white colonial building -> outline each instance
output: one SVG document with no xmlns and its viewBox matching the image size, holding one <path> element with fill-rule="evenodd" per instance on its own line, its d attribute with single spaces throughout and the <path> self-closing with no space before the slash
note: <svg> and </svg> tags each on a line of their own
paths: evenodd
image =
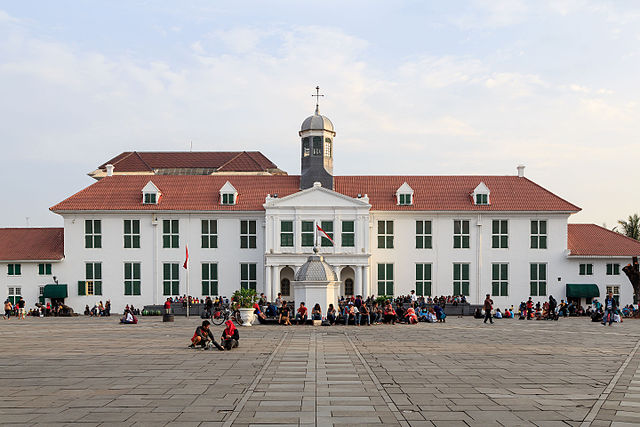
<svg viewBox="0 0 640 427">
<path fill-rule="evenodd" d="M 251 287 L 273 300 L 279 292 L 289 297 L 296 270 L 305 263 L 317 240 L 321 254 L 334 269 L 342 295 L 400 295 L 415 289 L 418 295 L 466 295 L 471 303 L 481 303 L 488 292 L 498 306 L 516 305 L 530 297 L 537 301 L 553 295 L 558 299 L 571 298 L 583 304 L 611 289 L 623 304 L 632 303 L 632 288 L 621 268 L 640 252 L 640 243 L 595 225 L 568 225 L 568 218 L 581 209 L 525 178 L 523 166 L 512 176 L 334 176 L 333 169 L 335 131 L 332 122 L 316 110 L 300 128 L 301 175 L 287 175 L 259 153 L 224 153 L 222 160 L 213 153 L 123 153 L 90 174 L 99 181 L 50 208 L 64 218 L 64 255 L 55 260 L 11 258 L 12 247 L 0 248 L 0 267 L 7 271 L 2 284 L 15 297 L 17 285 L 29 305 L 50 292 L 39 287 L 52 283 L 32 276 L 9 274 L 11 265 L 24 264 L 21 271 L 34 270 L 36 265 L 51 262 L 59 283 L 67 285 L 65 303 L 77 310 L 109 298 L 116 311 L 128 304 L 139 306 L 162 303 L 166 297 L 188 294 L 199 297 L 218 295 L 230 296 L 239 287 Z M 50 288 L 51 295 L 62 295 L 62 287 Z M 189 270 L 183 269 L 188 247 Z M 316 233 L 319 226 L 332 240 Z"/>
</svg>

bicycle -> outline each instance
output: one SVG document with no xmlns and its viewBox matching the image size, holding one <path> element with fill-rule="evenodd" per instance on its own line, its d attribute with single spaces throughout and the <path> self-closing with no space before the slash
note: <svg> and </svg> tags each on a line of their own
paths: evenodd
<svg viewBox="0 0 640 427">
<path fill-rule="evenodd" d="M 231 310 L 228 306 L 223 307 L 225 308 L 219 309 L 214 308 L 211 315 L 211 320 L 213 324 L 218 326 L 230 319 L 240 325 L 243 323 L 238 309 Z"/>
</svg>

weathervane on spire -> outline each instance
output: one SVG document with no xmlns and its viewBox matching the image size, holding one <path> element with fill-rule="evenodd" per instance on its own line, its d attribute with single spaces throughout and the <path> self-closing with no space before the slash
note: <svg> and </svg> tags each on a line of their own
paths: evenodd
<svg viewBox="0 0 640 427">
<path fill-rule="evenodd" d="M 316 105 L 315 114 L 318 115 L 319 113 L 319 97 L 324 97 L 324 95 L 323 94 L 319 94 L 319 86 L 316 86 L 316 93 L 315 95 L 311 95 L 312 97 L 316 97 Z"/>
</svg>

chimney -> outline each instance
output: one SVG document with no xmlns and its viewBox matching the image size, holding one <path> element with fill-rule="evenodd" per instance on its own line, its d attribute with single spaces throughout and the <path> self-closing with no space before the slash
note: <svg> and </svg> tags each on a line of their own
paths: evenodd
<svg viewBox="0 0 640 427">
<path fill-rule="evenodd" d="M 517 168 L 518 173 L 518 177 L 524 177 L 524 172 L 525 166 L 523 165 L 518 165 Z"/>
<path fill-rule="evenodd" d="M 106 167 L 107 176 L 113 176 L 114 166 L 111 164 L 107 164 Z"/>
</svg>

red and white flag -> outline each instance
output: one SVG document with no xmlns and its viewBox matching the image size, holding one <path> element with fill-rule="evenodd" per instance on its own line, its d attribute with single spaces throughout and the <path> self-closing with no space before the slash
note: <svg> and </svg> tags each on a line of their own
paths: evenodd
<svg viewBox="0 0 640 427">
<path fill-rule="evenodd" d="M 321 232 L 330 242 L 331 240 L 332 245 L 335 245 L 335 243 L 331 237 L 318 225 L 316 223 L 317 230 Z"/>
<path fill-rule="evenodd" d="M 186 250 L 186 259 L 183 265 L 184 270 L 185 269 L 188 269 L 189 255 L 188 250 L 188 246 L 185 246 Z"/>
</svg>

